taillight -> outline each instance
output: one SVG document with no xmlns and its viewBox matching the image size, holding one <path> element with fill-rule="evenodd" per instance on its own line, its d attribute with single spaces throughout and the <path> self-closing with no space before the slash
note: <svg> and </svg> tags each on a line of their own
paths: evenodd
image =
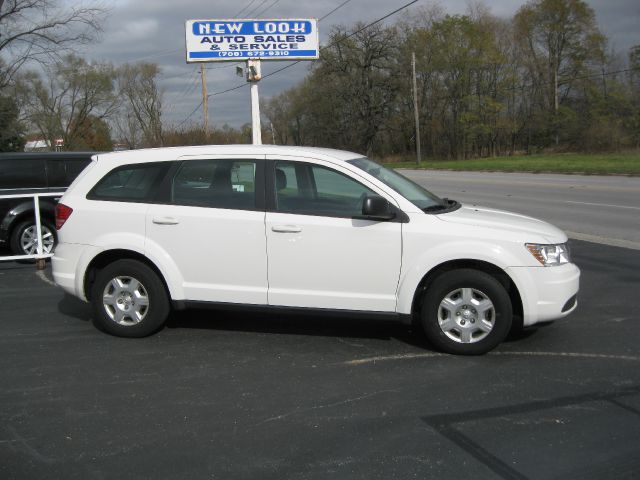
<svg viewBox="0 0 640 480">
<path fill-rule="evenodd" d="M 55 226 L 56 230 L 60 230 L 68 218 L 69 218 L 73 211 L 73 209 L 61 203 L 56 205 L 55 212 Z"/>
</svg>

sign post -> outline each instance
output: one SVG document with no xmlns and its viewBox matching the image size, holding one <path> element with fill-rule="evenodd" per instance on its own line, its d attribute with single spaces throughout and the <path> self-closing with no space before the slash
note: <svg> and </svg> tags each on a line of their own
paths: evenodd
<svg viewBox="0 0 640 480">
<path fill-rule="evenodd" d="M 188 20 L 185 25 L 186 39 L 186 63 L 220 61 L 233 61 L 246 60 L 247 64 L 246 72 L 247 80 L 251 85 L 252 127 L 252 136 L 253 144 L 261 145 L 261 134 L 259 104 L 258 83 L 261 78 L 261 60 L 313 60 L 319 58 L 319 40 L 316 19 L 225 19 L 221 20 Z"/>
<path fill-rule="evenodd" d="M 251 91 L 252 124 L 252 143 L 255 145 L 262 145 L 261 132 L 261 126 L 259 104 L 258 82 L 261 78 L 261 72 L 260 59 L 254 60 L 247 60 L 247 80 L 251 83 L 250 87 Z"/>
</svg>

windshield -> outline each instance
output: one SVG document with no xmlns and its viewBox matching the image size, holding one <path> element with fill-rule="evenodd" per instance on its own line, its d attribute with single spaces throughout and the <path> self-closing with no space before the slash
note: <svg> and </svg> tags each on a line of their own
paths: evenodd
<svg viewBox="0 0 640 480">
<path fill-rule="evenodd" d="M 433 207 L 437 207 L 442 208 L 446 203 L 445 201 L 393 170 L 385 167 L 367 158 L 361 158 L 348 161 L 348 163 L 357 167 L 363 170 L 388 186 L 418 207 L 423 210 Z"/>
</svg>

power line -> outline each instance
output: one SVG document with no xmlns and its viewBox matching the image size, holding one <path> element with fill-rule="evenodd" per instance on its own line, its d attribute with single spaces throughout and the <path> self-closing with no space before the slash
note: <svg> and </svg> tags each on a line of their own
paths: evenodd
<svg viewBox="0 0 640 480">
<path fill-rule="evenodd" d="M 247 12 L 246 13 L 245 15 L 248 17 L 265 4 L 269 0 L 262 0 L 260 4 L 259 4 L 254 8 Z"/>
<path fill-rule="evenodd" d="M 320 51 L 330 48 L 340 43 L 370 27 L 375 25 L 418 2 L 420 0 L 412 0 L 412 1 L 402 6 L 380 18 L 368 24 L 354 32 L 325 47 L 320 48 Z M 261 77 L 264 79 L 274 75 L 294 66 L 301 62 L 300 59 L 272 72 Z M 224 94 L 247 86 L 247 82 L 222 91 L 213 93 L 208 95 L 209 97 Z M 351 1 L 352 0 L 346 0 L 327 14 L 323 16 L 320 20 L 324 19 Z"/>
<path fill-rule="evenodd" d="M 329 12 L 319 19 L 319 22 L 323 20 L 347 4 L 353 0 L 345 0 L 344 2 L 339 5 Z"/>
<path fill-rule="evenodd" d="M 182 98 L 186 96 L 194 91 L 198 84 L 198 73 L 200 73 L 196 71 L 190 72 L 195 74 L 192 79 L 192 83 L 187 83 L 187 86 L 177 93 L 172 92 L 168 95 L 176 95 L 167 108 L 166 115 L 170 114 L 176 108 L 178 101 Z"/>
<path fill-rule="evenodd" d="M 410 2 L 379 19 L 366 25 L 352 33 L 324 47 L 320 48 L 321 52 L 342 43 L 348 39 L 377 24 L 394 15 L 400 11 L 419 1 L 420 0 L 414 0 Z M 266 75 L 262 79 L 267 78 L 287 69 L 301 62 L 300 60 L 285 66 Z"/>
<path fill-rule="evenodd" d="M 201 101 L 197 106 L 181 123 L 177 125 L 176 129 L 180 128 L 183 125 L 201 108 L 205 100 L 201 100 Z"/>
<path fill-rule="evenodd" d="M 279 3 L 280 0 L 274 0 L 274 2 L 264 9 L 255 15 L 258 16 L 262 16 L 265 12 L 269 10 L 278 3 Z"/>
<path fill-rule="evenodd" d="M 251 0 L 248 4 L 234 15 L 232 16 L 235 18 L 236 18 L 241 14 L 247 10 L 251 5 L 255 3 L 256 0 Z"/>
</svg>

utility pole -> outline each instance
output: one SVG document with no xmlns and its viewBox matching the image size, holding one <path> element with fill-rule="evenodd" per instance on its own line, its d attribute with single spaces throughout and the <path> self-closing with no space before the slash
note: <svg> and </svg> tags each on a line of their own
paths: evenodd
<svg viewBox="0 0 640 480">
<path fill-rule="evenodd" d="M 556 148 L 559 144 L 559 134 L 558 113 L 559 106 L 558 89 L 558 68 L 554 68 L 554 114 L 555 140 Z"/>
<path fill-rule="evenodd" d="M 415 119 L 415 128 L 416 146 L 417 164 L 420 165 L 421 163 L 421 148 L 420 133 L 419 118 L 418 103 L 417 88 L 416 69 L 416 65 L 415 52 L 412 52 L 412 72 L 413 94 L 414 115 Z"/>
<path fill-rule="evenodd" d="M 209 125 L 208 104 L 208 100 L 206 84 L 206 77 L 204 65 L 203 63 L 200 64 L 201 75 L 202 89 L 203 105 L 204 123 L 204 127 L 205 137 L 208 141 L 209 135 Z"/>
</svg>

